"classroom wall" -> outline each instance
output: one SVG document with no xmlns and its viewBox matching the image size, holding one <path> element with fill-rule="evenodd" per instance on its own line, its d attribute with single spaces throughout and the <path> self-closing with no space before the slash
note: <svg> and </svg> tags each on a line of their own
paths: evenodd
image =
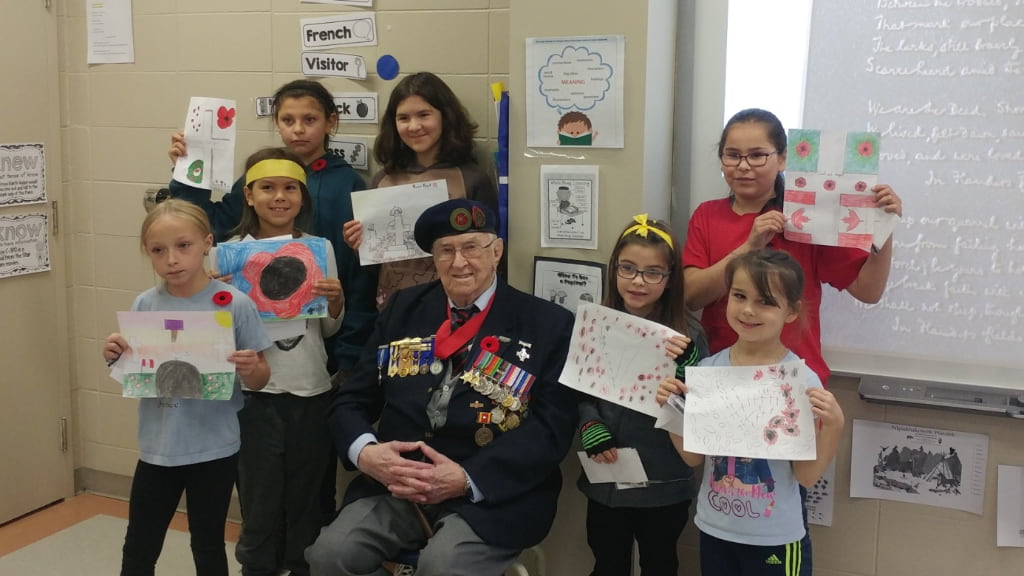
<svg viewBox="0 0 1024 576">
<path fill-rule="evenodd" d="M 136 64 L 86 66 L 84 2 L 58 0 L 62 57 L 60 77 L 65 211 L 70 217 L 68 302 L 71 313 L 73 432 L 77 487 L 125 496 L 136 459 L 136 402 L 123 399 L 100 359 L 101 340 L 116 327 L 114 312 L 128 308 L 136 294 L 156 282 L 137 245 L 144 189 L 165 185 L 170 173 L 166 152 L 170 133 L 180 128 L 189 95 L 228 96 L 239 100 L 239 163 L 247 151 L 279 142 L 269 123 L 244 112 L 252 95 L 269 95 L 282 83 L 298 76 L 297 20 L 303 15 L 314 16 L 332 9 L 290 0 L 177 0 L 134 3 Z M 487 86 L 491 81 L 506 80 L 512 92 L 511 207 L 512 232 L 510 273 L 513 284 L 528 290 L 532 282 L 532 257 L 539 249 L 539 202 L 536 196 L 541 159 L 525 156 L 525 111 L 522 100 L 525 37 L 552 35 L 626 34 L 626 147 L 621 150 L 592 150 L 585 162 L 601 164 L 600 254 L 549 250 L 544 255 L 604 260 L 623 220 L 649 206 L 643 193 L 644 123 L 647 12 L 643 3 L 571 0 L 377 0 L 381 47 L 354 49 L 372 61 L 385 52 L 398 55 L 404 70 L 430 69 L 441 74 L 459 94 L 481 126 L 482 148 L 491 150 L 496 132 Z M 989 434 L 990 456 L 984 516 L 928 507 L 841 497 L 848 492 L 850 438 L 848 432 L 838 455 L 838 494 L 833 528 L 812 527 L 817 576 L 1004 575 L 1021 573 L 1024 551 L 995 549 L 995 464 L 1024 464 L 1021 423 L 1000 418 L 869 404 L 858 399 L 855 380 L 834 377 L 831 383 L 850 419 L 863 418 Z M 724 62 L 725 2 L 704 0 L 694 3 L 692 108 L 692 167 L 689 174 L 676 178 L 675 209 L 726 194 L 711 150 L 720 130 L 722 86 L 715 62 Z M 579 465 L 571 457 L 564 464 L 565 485 L 555 526 L 545 544 L 548 575 L 567 576 L 589 574 L 590 564 L 583 528 L 585 501 L 574 487 Z M 334 90 L 379 90 L 384 103 L 392 83 L 373 78 L 363 82 L 332 80 L 326 83 Z M 681 539 L 682 574 L 695 576 L 696 540 L 692 524 Z M 343 132 L 372 134 L 371 128 L 350 127 Z"/>
</svg>

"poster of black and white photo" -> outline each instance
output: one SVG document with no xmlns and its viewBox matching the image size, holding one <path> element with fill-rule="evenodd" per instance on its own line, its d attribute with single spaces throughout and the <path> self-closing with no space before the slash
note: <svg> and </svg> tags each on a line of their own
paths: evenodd
<svg viewBox="0 0 1024 576">
<path fill-rule="evenodd" d="M 854 420 L 851 471 L 851 497 L 876 498 L 957 509 L 982 514 L 988 445 L 988 437 L 984 435 L 865 420 Z"/>
</svg>

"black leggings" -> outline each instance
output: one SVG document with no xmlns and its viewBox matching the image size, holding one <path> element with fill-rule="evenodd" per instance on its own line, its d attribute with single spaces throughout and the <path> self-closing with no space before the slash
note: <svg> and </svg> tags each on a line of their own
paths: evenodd
<svg viewBox="0 0 1024 576">
<path fill-rule="evenodd" d="M 155 465 L 139 461 L 136 468 L 131 491 L 128 526 L 123 549 L 121 576 L 152 576 L 168 529 L 183 492 L 186 497 L 191 546 L 197 576 L 227 576 L 228 569 L 224 538 L 225 522 L 237 471 L 237 454 L 221 459 L 194 464 L 169 467 Z"/>
</svg>

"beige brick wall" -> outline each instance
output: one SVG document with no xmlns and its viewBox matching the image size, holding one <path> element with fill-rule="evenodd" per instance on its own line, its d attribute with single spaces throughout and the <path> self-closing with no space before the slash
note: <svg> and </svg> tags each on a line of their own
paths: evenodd
<svg viewBox="0 0 1024 576">
<path fill-rule="evenodd" d="M 232 98 L 238 101 L 237 174 L 247 154 L 262 146 L 280 144 L 271 120 L 255 117 L 254 97 L 271 95 L 284 82 L 300 77 L 299 19 L 359 8 L 300 3 L 296 0 L 187 0 L 133 3 L 135 64 L 86 65 L 85 2 L 66 0 L 59 5 L 62 105 L 61 127 L 65 161 L 64 182 L 71 224 L 68 228 L 70 281 L 68 292 L 71 314 L 72 395 L 76 468 L 130 476 L 136 462 L 136 402 L 121 398 L 119 386 L 109 378 L 98 353 L 104 337 L 116 329 L 115 311 L 128 309 L 136 294 L 157 281 L 138 247 L 138 231 L 144 215 L 142 201 L 144 189 L 167 185 L 170 165 L 166 155 L 170 134 L 180 129 L 190 95 Z M 373 63 L 386 52 L 398 58 L 403 73 L 428 69 L 440 75 L 459 95 L 478 124 L 482 158 L 494 149 L 497 130 L 488 85 L 509 79 L 508 50 L 509 0 L 379 0 L 376 4 L 379 46 L 345 49 Z M 366 81 L 326 78 L 322 82 L 333 91 L 377 91 L 382 109 L 394 83 L 371 74 Z M 375 136 L 376 125 L 346 125 L 339 132 Z"/>
</svg>

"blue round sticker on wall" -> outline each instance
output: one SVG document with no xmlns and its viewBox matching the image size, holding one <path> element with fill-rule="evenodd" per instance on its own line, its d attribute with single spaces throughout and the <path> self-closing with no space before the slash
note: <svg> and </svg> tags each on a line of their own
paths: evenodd
<svg viewBox="0 0 1024 576">
<path fill-rule="evenodd" d="M 378 59 L 376 65 L 378 75 L 385 80 L 391 80 L 398 76 L 399 70 L 399 64 L 396 58 L 389 54 L 385 54 Z"/>
</svg>

